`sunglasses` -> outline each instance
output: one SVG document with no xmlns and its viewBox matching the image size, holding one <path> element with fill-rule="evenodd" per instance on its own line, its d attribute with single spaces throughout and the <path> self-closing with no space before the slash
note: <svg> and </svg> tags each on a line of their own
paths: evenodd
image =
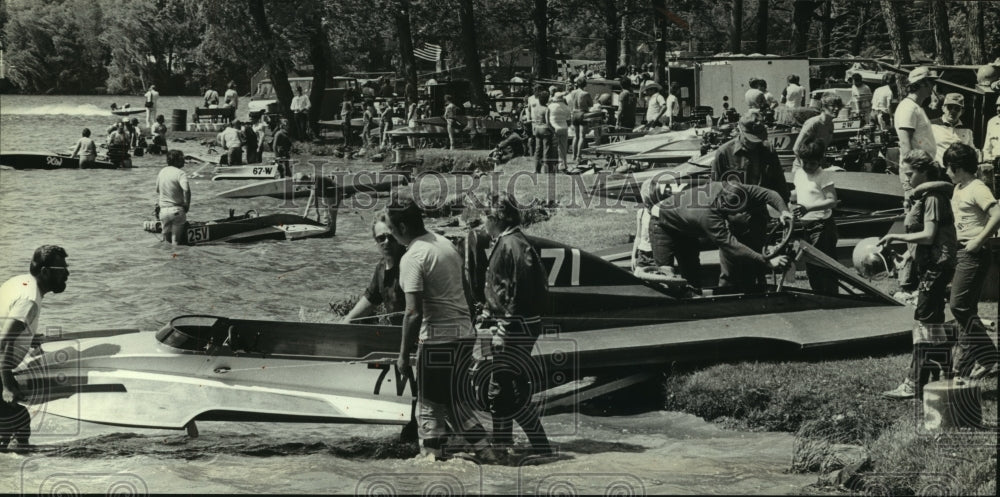
<svg viewBox="0 0 1000 497">
<path fill-rule="evenodd" d="M 374 237 L 375 241 L 378 243 L 384 243 L 388 241 L 391 237 L 391 234 L 384 233 Z"/>
</svg>

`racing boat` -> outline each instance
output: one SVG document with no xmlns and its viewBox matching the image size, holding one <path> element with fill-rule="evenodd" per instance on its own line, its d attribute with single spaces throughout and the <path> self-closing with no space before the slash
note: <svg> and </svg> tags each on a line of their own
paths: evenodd
<svg viewBox="0 0 1000 497">
<path fill-rule="evenodd" d="M 410 419 L 414 389 L 412 371 L 399 371 L 394 364 L 400 338 L 399 327 L 242 320 L 211 316 L 180 316 L 158 331 L 116 330 L 50 337 L 14 371 L 35 412 L 112 425 L 171 429 L 194 428 L 194 421 L 241 421 L 406 424 Z M 676 362 L 738 360 L 763 357 L 791 359 L 822 355 L 828 357 L 909 345 L 912 311 L 804 243 L 799 246 L 800 256 L 828 268 L 840 277 L 841 294 L 832 296 L 780 285 L 780 281 L 760 294 L 677 294 L 670 287 L 643 279 L 589 252 L 552 241 L 530 237 L 547 270 L 552 310 L 544 319 L 545 334 L 536 342 L 531 363 L 523 365 L 541 389 L 573 388 L 572 382 L 586 375 L 617 375 Z M 481 234 L 467 235 L 462 246 L 472 279 L 485 261 Z M 469 365 L 448 363 L 445 367 L 465 368 Z"/>
<path fill-rule="evenodd" d="M 361 192 L 373 193 L 388 191 L 398 185 L 405 185 L 409 178 L 409 173 L 402 171 L 382 171 L 354 173 L 342 172 L 322 177 L 320 182 L 323 195 L 328 198 L 346 198 Z M 264 196 L 281 199 L 305 197 L 315 190 L 318 181 L 305 175 L 296 175 L 296 177 L 262 181 L 221 192 L 217 196 L 225 198 L 246 198 Z"/>
<path fill-rule="evenodd" d="M 31 152 L 13 151 L 0 153 L 0 165 L 8 166 L 14 169 L 43 169 L 47 170 L 58 169 L 80 169 L 80 158 L 61 153 Z M 106 160 L 99 159 L 87 165 L 87 169 L 118 169 L 120 168 Z"/>
<path fill-rule="evenodd" d="M 839 203 L 838 209 L 845 212 L 863 213 L 898 209 L 902 205 L 903 197 L 902 186 L 897 175 L 846 171 L 835 171 L 833 175 Z M 657 178 L 657 182 L 673 188 L 682 188 L 686 185 L 709 181 L 715 150 L 705 155 L 676 166 L 630 173 L 621 179 L 610 179 L 606 175 L 594 184 L 593 193 L 617 201 L 640 202 L 640 185 L 649 178 Z M 791 171 L 785 171 L 786 182 L 793 188 Z"/>
<path fill-rule="evenodd" d="M 212 181 L 227 180 L 270 180 L 277 179 L 280 174 L 279 165 L 273 164 L 257 164 L 237 166 L 218 166 L 213 171 Z"/>
<path fill-rule="evenodd" d="M 335 219 L 330 223 L 322 223 L 304 216 L 282 213 L 259 216 L 252 210 L 242 215 L 234 215 L 231 209 L 229 217 L 205 222 L 188 222 L 186 228 L 186 244 L 191 245 L 199 245 L 211 243 L 246 243 L 264 240 L 293 240 L 309 238 L 333 236 L 335 232 Z M 161 221 L 144 221 L 144 230 L 153 233 L 162 233 Z"/>
</svg>

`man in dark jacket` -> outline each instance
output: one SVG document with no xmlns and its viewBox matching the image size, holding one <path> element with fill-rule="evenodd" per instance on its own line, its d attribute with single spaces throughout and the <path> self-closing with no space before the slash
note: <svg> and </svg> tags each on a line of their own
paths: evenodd
<svg viewBox="0 0 1000 497">
<path fill-rule="evenodd" d="M 767 142 L 767 130 L 765 126 L 755 114 L 749 114 L 740 120 L 738 136 L 720 146 L 711 164 L 712 181 L 737 180 L 741 183 L 760 186 L 775 191 L 787 202 L 790 195 L 790 190 L 777 154 Z"/>
<path fill-rule="evenodd" d="M 789 262 L 787 256 L 779 256 L 769 260 L 760 253 L 766 241 L 764 234 L 747 229 L 760 219 L 766 224 L 768 217 L 767 204 L 782 213 L 782 219 L 790 219 L 791 215 L 786 204 L 775 191 L 757 186 L 725 182 L 713 182 L 694 187 L 668 197 L 653 207 L 650 225 L 650 242 L 657 266 L 673 266 L 675 259 L 678 272 L 692 286 L 699 287 L 701 282 L 699 252 L 700 238 L 706 238 L 720 248 L 720 287 L 742 292 L 759 290 L 764 281 L 764 277 L 769 270 L 786 268 Z"/>
<path fill-rule="evenodd" d="M 508 192 L 492 195 L 486 217 L 486 228 L 495 243 L 490 255 L 485 277 L 485 312 L 499 325 L 494 327 L 493 356 L 487 401 L 493 422 L 493 444 L 496 449 L 513 446 L 512 431 L 513 420 L 520 425 L 528 437 L 533 449 L 540 453 L 551 453 L 551 447 L 540 421 L 538 409 L 531 401 L 535 386 L 531 384 L 528 369 L 534 364 L 531 353 L 541 329 L 540 315 L 545 312 L 548 302 L 547 274 L 536 251 L 520 229 L 521 217 L 516 201 Z"/>
</svg>

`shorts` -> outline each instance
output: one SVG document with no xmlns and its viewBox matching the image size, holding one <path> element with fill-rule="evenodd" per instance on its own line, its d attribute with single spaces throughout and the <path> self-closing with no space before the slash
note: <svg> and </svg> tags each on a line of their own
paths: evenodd
<svg viewBox="0 0 1000 497">
<path fill-rule="evenodd" d="M 585 113 L 581 111 L 575 111 L 572 113 L 571 124 L 574 126 L 581 126 L 585 125 Z"/>
</svg>

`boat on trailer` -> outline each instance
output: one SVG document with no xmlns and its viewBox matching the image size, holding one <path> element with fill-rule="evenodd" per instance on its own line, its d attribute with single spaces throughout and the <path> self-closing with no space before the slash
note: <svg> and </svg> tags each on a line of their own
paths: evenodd
<svg viewBox="0 0 1000 497">
<path fill-rule="evenodd" d="M 180 316 L 158 331 L 112 330 L 50 337 L 14 371 L 27 396 L 26 402 L 39 412 L 96 423 L 143 428 L 194 430 L 196 421 L 240 421 L 405 424 L 410 420 L 415 390 L 413 371 L 400 371 L 395 364 L 400 338 L 400 327 L 362 324 L 329 324 L 249 320 L 212 316 Z M 550 287 L 551 311 L 543 320 L 544 334 L 535 345 L 532 363 L 524 365 L 543 391 L 538 398 L 546 408 L 558 404 L 557 396 L 568 391 L 574 401 L 627 384 L 626 380 L 676 362 L 816 357 L 899 348 L 909 345 L 912 311 L 806 244 L 799 245 L 799 256 L 830 269 L 840 279 L 840 295 L 826 295 L 781 285 L 779 280 L 762 293 L 678 295 L 672 287 L 644 279 L 584 250 L 541 238 L 529 237 L 542 259 Z M 468 233 L 458 241 L 472 278 L 485 263 L 482 233 Z M 617 377 L 616 382 L 579 387 L 583 377 Z"/>
</svg>

